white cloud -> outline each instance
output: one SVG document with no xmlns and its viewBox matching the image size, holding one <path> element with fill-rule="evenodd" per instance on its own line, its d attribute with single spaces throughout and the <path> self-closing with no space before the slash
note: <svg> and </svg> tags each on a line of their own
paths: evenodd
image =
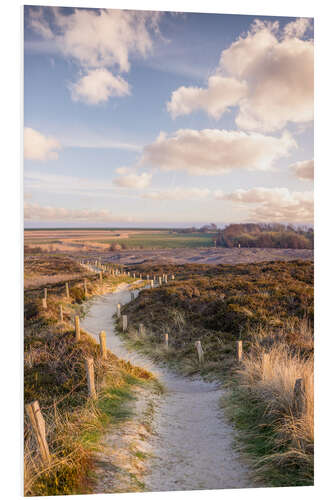
<svg viewBox="0 0 333 500">
<path fill-rule="evenodd" d="M 300 161 L 290 165 L 290 167 L 294 172 L 295 175 L 299 178 L 303 180 L 313 180 L 314 176 L 314 161 L 313 159 L 311 160 Z"/>
<path fill-rule="evenodd" d="M 303 40 L 297 37 L 305 33 L 299 26 L 296 30 L 294 23 L 288 28 L 288 24 L 284 31 L 288 36 L 281 37 L 278 28 L 278 23 L 271 24 L 257 21 L 245 37 L 241 37 L 228 48 L 222 52 L 220 66 L 235 77 L 244 80 L 248 83 L 248 94 L 240 103 L 240 110 L 236 120 L 238 126 L 245 129 L 269 131 L 283 128 L 287 122 L 301 123 L 311 121 L 313 117 L 313 85 L 314 53 L 313 40 Z"/>
<path fill-rule="evenodd" d="M 297 147 L 296 143 L 289 133 L 285 132 L 279 137 L 267 136 L 255 132 L 249 133 L 238 131 L 232 131 L 212 129 L 199 130 L 181 129 L 169 136 L 162 132 L 155 142 L 144 147 L 140 165 L 147 165 L 165 170 L 183 170 L 196 175 L 211 175 L 222 174 L 234 169 L 261 170 L 270 170 L 277 159 L 288 155 L 291 149 Z"/>
<path fill-rule="evenodd" d="M 201 199 L 205 198 L 209 196 L 211 191 L 209 189 L 201 188 L 182 188 L 178 187 L 176 188 L 167 190 L 153 191 L 143 194 L 142 197 L 144 198 L 156 200 L 194 200 Z"/>
<path fill-rule="evenodd" d="M 114 72 L 128 72 L 130 68 L 130 57 L 134 56 L 145 57 L 152 51 L 154 35 L 159 34 L 159 20 L 163 14 L 159 12 L 138 11 L 107 9 L 74 9 L 72 13 L 65 13 L 58 7 L 48 8 L 29 9 L 29 20 L 31 28 L 50 44 L 54 44 L 65 57 L 74 62 L 87 73 L 78 81 L 70 86 L 73 100 L 82 100 L 91 104 L 96 104 L 115 96 L 117 97 L 129 94 L 128 83 L 119 76 L 115 76 Z M 113 68 L 113 74 L 106 69 Z"/>
<path fill-rule="evenodd" d="M 312 22 L 310 18 L 297 18 L 296 21 L 288 23 L 285 27 L 284 30 L 285 37 L 293 37 L 302 38 L 305 34 L 306 32 L 312 28 Z"/>
<path fill-rule="evenodd" d="M 60 143 L 54 138 L 45 136 L 39 132 L 29 127 L 24 127 L 24 158 L 32 160 L 37 160 L 44 161 L 58 159 L 58 153 L 56 150 L 60 149 L 61 147 Z"/>
<path fill-rule="evenodd" d="M 38 220 L 47 221 L 51 220 L 58 221 L 86 221 L 125 222 L 129 222 L 133 220 L 131 217 L 125 217 L 112 214 L 109 210 L 105 209 L 94 210 L 86 209 L 73 209 L 58 207 L 42 206 L 37 203 L 25 203 L 24 210 L 24 218 L 27 220 Z"/>
<path fill-rule="evenodd" d="M 132 169 L 128 167 L 119 167 L 116 169 L 116 173 L 120 174 L 121 175 L 128 174 L 132 173 Z"/>
<path fill-rule="evenodd" d="M 74 101 L 82 101 L 88 104 L 98 104 L 102 102 L 106 102 L 109 98 L 115 96 L 120 97 L 125 96 L 130 94 L 129 84 L 120 76 L 114 76 L 111 72 L 104 68 L 98 68 L 100 69 L 91 70 L 84 76 L 75 83 L 70 85 L 71 96 Z"/>
<path fill-rule="evenodd" d="M 268 222 L 302 222 L 313 223 L 313 191 L 307 191 L 304 192 L 290 191 L 286 188 L 270 188 L 258 187 L 247 190 L 238 189 L 231 193 L 226 194 L 222 196 L 217 195 L 216 198 L 227 200 L 240 204 L 241 208 L 245 209 L 248 214 L 247 219 Z M 256 207 L 248 209 L 252 204 Z"/>
<path fill-rule="evenodd" d="M 117 66 L 120 71 L 129 71 L 130 67 L 129 56 L 133 52 L 144 57 L 151 51 L 153 46 L 152 33 L 158 33 L 158 23 L 162 14 L 158 12 L 153 12 L 107 9 L 86 9 L 82 8 L 76 9 L 70 14 L 63 14 L 61 9 L 55 7 L 48 10 L 48 16 L 44 16 L 46 9 L 34 10 L 30 9 L 30 26 L 44 38 L 53 39 L 64 55 L 76 61 L 81 66 L 88 68 L 106 67 Z M 52 27 L 49 21 L 52 16 Z"/>
<path fill-rule="evenodd" d="M 269 131 L 282 129 L 288 122 L 305 123 L 313 120 L 313 87 L 314 51 L 313 40 L 302 38 L 312 25 L 311 19 L 300 19 L 286 25 L 284 30 L 280 30 L 278 22 L 270 23 L 256 20 L 247 34 L 240 37 L 221 53 L 221 58 L 214 75 L 209 78 L 207 88 L 181 87 L 173 92 L 167 107 L 173 117 L 190 113 L 195 110 L 202 109 L 217 119 L 232 106 L 238 105 L 239 110 L 236 120 L 237 127 L 248 130 Z"/>
<path fill-rule="evenodd" d="M 152 174 L 147 173 L 143 172 L 142 174 L 128 173 L 119 177 L 114 179 L 113 182 L 116 186 L 127 188 L 142 189 L 147 187 L 151 184 Z"/>
<path fill-rule="evenodd" d="M 173 118 L 182 115 L 186 115 L 196 110 L 200 109 L 205 110 L 208 114 L 217 119 L 231 106 L 234 106 L 239 103 L 240 99 L 246 95 L 247 87 L 246 82 L 241 82 L 234 78 L 223 77 L 219 75 L 215 75 L 208 79 L 208 89 L 197 87 L 186 87 L 182 86 L 172 93 L 171 100 L 167 104 L 167 108 Z"/>
</svg>

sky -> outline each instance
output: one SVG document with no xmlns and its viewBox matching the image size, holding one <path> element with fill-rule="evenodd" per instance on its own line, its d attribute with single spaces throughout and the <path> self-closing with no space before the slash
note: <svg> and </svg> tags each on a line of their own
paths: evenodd
<svg viewBox="0 0 333 500">
<path fill-rule="evenodd" d="M 99 9 L 81 9 L 26 6 L 24 10 L 24 173 L 25 227 L 177 227 L 210 223 L 269 222 L 313 224 L 313 20 L 308 18 L 287 18 L 214 14 L 200 14 Z"/>
</svg>

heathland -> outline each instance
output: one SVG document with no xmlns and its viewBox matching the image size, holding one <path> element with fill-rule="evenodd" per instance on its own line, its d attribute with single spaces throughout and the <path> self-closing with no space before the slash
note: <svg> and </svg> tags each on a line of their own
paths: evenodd
<svg viewBox="0 0 333 500">
<path fill-rule="evenodd" d="M 104 251 L 100 253 L 102 262 L 121 262 L 124 270 L 157 277 L 166 274 L 169 280 L 160 287 L 142 290 L 136 299 L 124 306 L 123 313 L 128 315 L 129 327 L 123 337 L 129 345 L 186 376 L 195 374 L 220 381 L 228 390 L 228 396 L 220 403 L 238 431 L 241 448 L 250 459 L 256 478 L 269 486 L 313 484 L 313 264 L 310 253 L 304 255 L 307 260 L 293 260 L 300 250 L 284 250 L 286 261 L 278 260 L 277 249 L 220 249 L 232 253 L 232 265 L 198 264 L 181 264 L 175 259 L 170 263 L 166 257 L 155 259 L 153 253 L 145 262 L 140 251 Z M 81 343 L 74 343 L 73 315 L 82 313 L 81 306 L 87 297 L 113 290 L 122 281 L 134 286 L 134 279 L 127 275 L 104 277 L 103 292 L 98 278 L 81 267 L 77 260 L 83 256 L 81 248 L 74 258 L 48 253 L 26 254 L 25 329 L 25 402 L 38 399 L 47 420 L 51 450 L 54 458 L 52 467 L 40 473 L 38 453 L 27 421 L 25 426 L 26 448 L 26 494 L 55 494 L 87 491 L 93 487 L 93 479 L 87 472 L 92 470 L 93 454 L 104 432 L 116 420 L 121 420 L 128 411 L 127 403 L 135 386 L 142 384 L 152 384 L 150 373 L 123 362 L 109 352 L 107 360 L 100 360 L 98 346 L 83 332 Z M 96 404 L 88 400 L 85 383 L 84 358 L 88 355 L 94 357 L 99 398 Z M 295 406 L 294 389 L 296 379 L 303 379 L 304 389 L 302 410 Z M 235 360 L 235 345 L 237 340 L 243 340 L 244 355 L 241 364 Z M 204 352 L 204 364 L 199 364 L 194 343 L 200 339 Z M 249 263 L 250 254 L 239 264 L 247 250 L 264 262 Z M 45 285 L 48 289 L 47 310 L 41 308 Z M 70 299 L 63 297 L 67 280 L 70 284 Z M 89 277 L 86 296 L 83 287 L 83 276 Z M 59 304 L 64 310 L 64 322 L 59 321 Z M 138 335 L 140 323 L 144 325 L 145 336 Z M 168 349 L 164 345 L 165 333 L 169 339 Z M 176 255 L 182 250 L 168 250 Z M 204 249 L 195 251 L 198 257 Z"/>
<path fill-rule="evenodd" d="M 135 268 L 137 272 L 173 276 L 177 278 L 156 289 L 143 290 L 136 300 L 126 305 L 124 311 L 128 316 L 131 326 L 124 337 L 137 348 L 186 375 L 200 374 L 205 377 L 221 379 L 230 389 L 229 396 L 222 402 L 225 409 L 236 426 L 244 448 L 252 460 L 257 479 L 263 480 L 265 484 L 276 486 L 313 484 L 313 263 L 309 261 L 291 261 L 254 264 L 209 266 L 197 265 L 176 266 L 143 264 Z M 305 388 L 302 412 L 295 406 L 294 395 L 295 381 L 301 378 Z M 235 345 L 237 340 L 243 340 L 244 357 L 240 364 L 235 362 Z M 204 351 L 204 364 L 199 363 L 194 345 L 199 339 Z M 140 322 L 144 325 L 145 337 L 137 335 Z M 168 349 L 164 347 L 164 335 L 168 333 Z"/>
<path fill-rule="evenodd" d="M 149 390 L 156 390 L 156 384 L 151 374 L 145 370 L 122 361 L 108 350 L 105 360 L 100 356 L 100 347 L 92 337 L 81 329 L 80 341 L 75 341 L 74 316 L 82 314 L 82 302 L 96 295 L 112 292 L 121 282 L 134 287 L 134 278 L 122 276 L 105 276 L 102 283 L 96 273 L 89 272 L 72 259 L 62 256 L 41 254 L 26 258 L 26 270 L 30 279 L 24 295 L 24 404 L 38 401 L 46 424 L 47 438 L 51 459 L 47 465 L 41 458 L 37 442 L 26 413 L 24 424 L 24 495 L 53 495 L 94 492 L 94 470 L 93 461 L 105 430 L 112 428 L 129 418 L 136 388 L 149 385 Z M 85 362 L 86 357 L 93 358 L 97 396 L 96 401 L 88 397 Z M 131 491 L 141 490 L 140 482 L 134 475 L 131 479 Z M 42 298 L 47 294 L 47 308 L 43 307 Z M 65 283 L 69 283 L 69 297 L 66 296 Z M 132 449 L 133 461 L 137 458 Z M 84 278 L 86 278 L 86 290 L 84 290 Z M 59 313 L 62 307 L 62 319 Z M 46 284 L 47 278 L 51 281 Z"/>
</svg>

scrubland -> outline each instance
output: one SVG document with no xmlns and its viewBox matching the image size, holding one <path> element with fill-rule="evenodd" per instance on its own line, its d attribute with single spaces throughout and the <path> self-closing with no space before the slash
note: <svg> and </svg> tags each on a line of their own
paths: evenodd
<svg viewBox="0 0 333 500">
<path fill-rule="evenodd" d="M 240 445 L 252 463 L 256 478 L 267 485 L 276 486 L 307 485 L 313 482 L 313 261 L 293 261 L 229 266 L 211 266 L 189 265 L 181 266 L 157 265 L 149 270 L 157 275 L 166 272 L 169 276 L 169 282 L 161 287 L 142 291 L 138 298 L 125 306 L 124 311 L 128 315 L 130 327 L 125 337 L 132 346 L 145 352 L 160 362 L 164 362 L 184 374 L 200 374 L 206 377 L 219 378 L 230 390 L 221 403 L 239 432 Z M 302 378 L 305 385 L 305 407 L 300 415 L 294 406 L 294 386 L 297 378 Z M 236 363 L 235 350 L 236 340 L 243 340 L 244 356 L 241 363 Z M 204 352 L 204 363 L 200 365 L 194 344 L 197 339 L 201 341 Z M 148 265 L 135 266 L 138 272 L 147 272 Z M 168 348 L 163 344 L 166 332 L 169 340 Z M 139 323 L 144 325 L 144 334 L 139 334 Z M 170 281 L 171 273 L 176 274 L 176 281 Z"/>
<path fill-rule="evenodd" d="M 47 466 L 42 463 L 38 451 L 36 442 L 26 415 L 24 423 L 24 491 L 26 496 L 83 493 L 93 492 L 94 478 L 94 470 L 93 463 L 94 453 L 99 450 L 101 438 L 106 429 L 112 433 L 113 425 L 129 418 L 131 411 L 131 404 L 135 387 L 153 383 L 152 375 L 143 369 L 135 367 L 119 359 L 109 351 L 105 360 L 101 358 L 99 345 L 86 333 L 81 330 L 81 341 L 76 343 L 74 339 L 73 316 L 81 312 L 81 304 L 85 299 L 82 282 L 70 283 L 70 299 L 64 298 L 64 287 L 61 282 L 48 287 L 47 309 L 42 309 L 43 288 L 26 291 L 24 303 L 24 402 L 29 403 L 38 399 L 46 423 L 47 437 L 51 455 L 51 463 Z M 38 269 L 41 274 L 47 273 L 51 276 L 60 269 L 68 275 L 74 270 L 83 277 L 82 268 L 68 258 L 49 258 L 46 264 L 41 256 L 33 264 L 30 260 L 27 265 L 27 271 Z M 112 291 L 121 280 L 133 283 L 133 279 L 127 277 L 105 278 L 102 286 L 92 275 L 88 285 L 88 297 Z M 85 367 L 84 361 L 87 356 L 92 357 L 94 361 L 97 400 L 88 397 Z M 63 306 L 64 322 L 59 320 L 59 305 Z"/>
</svg>

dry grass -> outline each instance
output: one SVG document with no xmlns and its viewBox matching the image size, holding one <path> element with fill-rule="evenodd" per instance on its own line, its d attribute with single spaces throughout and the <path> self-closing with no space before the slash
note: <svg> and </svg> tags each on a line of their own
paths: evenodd
<svg viewBox="0 0 333 500">
<path fill-rule="evenodd" d="M 251 448 L 251 452 L 255 455 L 255 465 L 258 478 L 265 479 L 270 478 L 273 485 L 281 485 L 281 480 L 290 485 L 297 484 L 313 484 L 314 413 L 313 355 L 308 353 L 313 343 L 313 337 L 308 323 L 304 321 L 298 333 L 299 344 L 307 347 L 307 356 L 303 355 L 299 346 L 287 344 L 284 339 L 291 335 L 287 327 L 280 340 L 273 343 L 264 341 L 270 338 L 269 333 L 262 331 L 258 333 L 250 351 L 245 356 L 241 365 L 237 371 L 235 393 L 242 396 L 237 400 L 230 403 L 233 413 L 237 405 L 242 408 L 240 412 L 242 418 L 235 418 L 236 426 L 244 417 L 243 410 L 249 414 L 249 422 L 245 425 L 240 425 L 247 434 L 251 436 L 252 441 L 260 438 L 268 443 L 266 452 L 260 455 L 256 449 Z M 302 377 L 305 387 L 305 405 L 301 416 L 295 411 L 294 396 L 295 380 Z M 253 402 L 264 410 L 252 421 L 251 412 Z M 262 428 L 269 434 L 260 436 Z M 275 471 L 281 471 L 281 477 Z M 249 437 L 244 435 L 246 441 Z M 289 476 L 293 472 L 294 476 Z"/>
<path fill-rule="evenodd" d="M 119 359 L 109 351 L 105 360 L 101 359 L 99 346 L 91 336 L 81 330 L 81 339 L 80 343 L 74 343 L 73 316 L 80 311 L 80 304 L 84 299 L 83 284 L 79 283 L 70 287 L 70 298 L 66 299 L 58 285 L 48 287 L 47 310 L 42 309 L 41 304 L 42 289 L 25 292 L 25 348 L 24 359 L 25 403 L 38 400 L 46 422 L 47 438 L 51 455 L 51 464 L 47 467 L 41 463 L 37 445 L 26 416 L 24 429 L 25 445 L 24 468 L 24 492 L 27 496 L 84 493 L 90 492 L 93 479 L 90 474 L 93 458 L 106 427 L 129 417 L 128 402 L 132 397 L 133 386 L 151 379 L 151 374 Z M 124 281 L 137 286 L 133 279 L 124 276 L 110 277 L 103 278 L 103 285 L 97 280 L 88 280 L 88 296 L 112 292 L 120 282 Z M 88 356 L 94 358 L 95 380 L 98 397 L 96 401 L 88 399 L 84 359 Z M 50 263 L 49 278 L 56 277 L 55 269 L 64 266 L 57 260 Z M 59 304 L 63 306 L 64 322 L 59 321 Z M 40 269 L 44 266 L 44 258 L 32 263 Z"/>
</svg>

